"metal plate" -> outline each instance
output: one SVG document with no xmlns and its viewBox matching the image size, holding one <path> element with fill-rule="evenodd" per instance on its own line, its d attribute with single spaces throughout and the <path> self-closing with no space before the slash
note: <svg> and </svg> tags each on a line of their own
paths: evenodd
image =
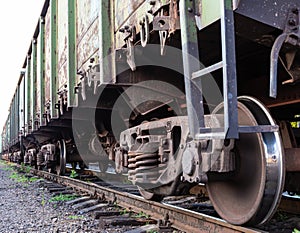
<svg viewBox="0 0 300 233">
<path fill-rule="evenodd" d="M 57 62 L 58 80 L 58 88 L 61 89 L 67 82 L 67 59 L 68 53 L 67 49 L 68 45 L 67 43 L 68 39 L 67 40 L 68 34 L 68 1 L 66 0 L 59 0 L 58 3 L 58 8 L 57 19 L 58 23 L 57 30 L 58 33 L 57 38 L 58 43 L 57 44 L 57 54 L 58 58 Z"/>
<path fill-rule="evenodd" d="M 207 189 L 210 199 L 219 215 L 227 221 L 233 224 L 240 224 L 258 225 L 262 224 L 269 220 L 275 212 L 280 200 L 284 182 L 283 148 L 281 142 L 278 132 L 270 132 L 272 133 L 241 134 L 239 140 L 236 140 L 237 169 L 232 177 L 226 180 L 208 180 Z M 240 97 L 238 107 L 239 119 L 239 125 L 248 125 L 252 126 L 260 124 L 265 124 L 276 125 L 267 110 L 261 103 L 254 99 L 249 97 Z M 222 107 L 217 107 L 217 111 L 221 111 Z"/>
</svg>

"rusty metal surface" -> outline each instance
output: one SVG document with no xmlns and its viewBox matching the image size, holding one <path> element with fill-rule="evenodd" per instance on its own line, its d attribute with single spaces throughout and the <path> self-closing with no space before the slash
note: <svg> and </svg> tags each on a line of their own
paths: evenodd
<svg viewBox="0 0 300 233">
<path fill-rule="evenodd" d="M 285 149 L 285 159 L 286 171 L 289 172 L 299 172 L 300 170 L 300 148 L 287 148 L 289 149 Z"/>
<path fill-rule="evenodd" d="M 66 9 L 68 9 L 68 1 L 66 0 L 59 0 L 58 3 L 58 26 L 57 30 L 58 34 L 57 39 L 58 43 L 57 44 L 57 56 L 58 83 L 58 88 L 61 89 L 67 82 L 67 69 L 66 65 L 67 59 L 67 46 L 68 28 L 67 30 L 68 24 L 68 13 Z"/>
<path fill-rule="evenodd" d="M 257 231 L 238 226 L 231 225 L 222 220 L 202 214 L 165 204 L 149 201 L 137 196 L 128 193 L 124 193 L 108 188 L 99 186 L 95 184 L 78 180 L 41 171 L 34 170 L 35 174 L 36 174 L 50 180 L 66 185 L 75 189 L 80 190 L 96 197 L 104 198 L 108 201 L 117 202 L 121 206 L 127 208 L 131 208 L 132 211 L 141 212 L 141 211 L 155 219 L 164 219 L 168 216 L 172 226 L 183 231 L 188 232 L 250 232 L 257 232 Z"/>
<path fill-rule="evenodd" d="M 45 85 L 44 83 L 45 89 L 45 103 L 49 101 L 50 99 L 50 77 L 51 73 L 50 56 L 51 47 L 50 36 L 50 11 L 48 11 L 45 17 L 45 59 L 45 75 L 44 79 Z"/>
<path fill-rule="evenodd" d="M 141 25 L 139 23 L 142 18 L 147 14 L 150 24 L 153 20 L 153 16 L 146 13 L 151 9 L 151 5 L 147 2 L 144 2 L 143 4 L 139 6 L 136 10 L 132 12 L 128 18 L 124 18 L 124 21 L 119 24 L 121 25 L 116 25 L 115 28 L 116 36 L 115 47 L 118 48 L 122 47 L 125 43 L 124 41 L 125 37 L 124 33 L 119 32 L 118 30 L 123 27 L 126 26 L 135 26 L 136 30 L 136 33 L 139 33 L 141 29 Z M 118 9 L 116 5 L 115 10 L 116 20 L 117 22 L 117 15 L 120 13 L 117 13 L 123 9 L 120 5 Z M 115 1 L 118 2 L 120 1 Z"/>
<path fill-rule="evenodd" d="M 37 98 L 36 107 L 36 113 L 40 114 L 40 101 L 38 101 L 40 98 L 41 93 L 40 86 L 40 81 L 44 79 L 42 78 L 41 80 L 40 75 L 41 77 L 40 68 L 40 58 L 39 53 L 41 44 L 40 46 L 40 39 L 38 38 L 36 39 L 37 43 L 37 74 L 36 91 L 36 100 Z"/>
<path fill-rule="evenodd" d="M 147 1 L 143 0 L 133 0 L 131 1 L 114 1 L 115 3 L 115 29 L 118 30 L 121 26 L 144 2 L 149 6 L 149 4 Z"/>
<path fill-rule="evenodd" d="M 98 14 L 100 6 L 100 2 L 96 0 L 77 0 L 76 4 L 77 11 L 76 15 L 77 29 L 76 35 L 77 41 L 77 69 L 79 70 L 83 68 L 86 70 L 89 64 L 89 60 L 92 56 L 97 61 L 98 52 L 99 46 L 99 21 Z"/>
</svg>

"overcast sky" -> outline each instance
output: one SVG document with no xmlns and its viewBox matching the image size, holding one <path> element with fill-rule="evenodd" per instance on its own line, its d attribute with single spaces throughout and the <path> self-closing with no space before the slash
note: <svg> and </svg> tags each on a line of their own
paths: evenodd
<svg viewBox="0 0 300 233">
<path fill-rule="evenodd" d="M 45 0 L 12 0 L 10 1 L 0 1 L 0 54 L 0 71 L 1 75 L 0 92 L 0 132 L 2 132 L 2 128 L 6 120 L 8 113 L 8 109 L 17 84 L 22 66 L 24 61 L 35 29 Z"/>
</svg>

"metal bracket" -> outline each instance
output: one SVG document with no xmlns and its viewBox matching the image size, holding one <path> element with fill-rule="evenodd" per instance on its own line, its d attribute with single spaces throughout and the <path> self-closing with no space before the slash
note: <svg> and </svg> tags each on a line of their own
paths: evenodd
<svg viewBox="0 0 300 233">
<path fill-rule="evenodd" d="M 60 114 L 63 115 L 64 111 L 64 107 L 67 106 L 68 100 L 67 102 L 68 96 L 68 94 L 67 85 L 65 85 L 64 89 L 63 89 L 58 92 L 57 93 L 59 97 L 58 100 L 59 98 L 58 104 L 55 104 L 55 108 L 60 110 Z"/>
<path fill-rule="evenodd" d="M 164 31 L 172 29 L 174 30 L 180 29 L 180 23 L 179 18 L 173 18 L 170 16 L 157 16 L 153 18 L 153 30 L 156 31 Z M 173 24 L 176 26 L 171 26 Z"/>
<path fill-rule="evenodd" d="M 94 90 L 93 92 L 96 96 L 97 90 L 97 88 L 100 83 L 100 64 L 96 64 L 98 65 L 90 66 L 86 73 L 87 75 L 87 83 L 89 87 L 91 87 L 93 82 Z"/>
<path fill-rule="evenodd" d="M 124 41 L 126 42 L 127 48 L 127 52 L 126 54 L 127 58 L 127 62 L 132 71 L 135 71 L 136 69 L 135 59 L 134 50 L 134 44 L 133 44 L 136 39 L 136 30 L 135 26 L 130 27 L 130 26 L 127 25 L 125 26 L 119 30 L 120 32 L 125 34 L 125 38 Z"/>
<path fill-rule="evenodd" d="M 140 22 L 141 28 L 140 32 L 141 42 L 142 47 L 146 47 L 146 46 L 150 39 L 149 23 L 149 19 L 147 15 L 146 14 Z"/>
<path fill-rule="evenodd" d="M 270 60 L 270 83 L 269 96 L 275 98 L 277 97 L 277 70 L 279 54 L 282 47 L 284 43 L 288 43 L 295 46 L 300 46 L 300 12 L 299 14 L 300 9 L 295 8 L 297 9 L 292 9 L 289 11 L 287 19 L 285 28 L 282 34 L 278 36 L 274 43 L 271 51 Z"/>
</svg>

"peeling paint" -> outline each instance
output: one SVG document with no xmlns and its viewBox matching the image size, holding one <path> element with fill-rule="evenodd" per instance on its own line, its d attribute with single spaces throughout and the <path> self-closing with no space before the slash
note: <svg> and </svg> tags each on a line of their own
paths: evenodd
<svg viewBox="0 0 300 233">
<path fill-rule="evenodd" d="M 58 75 L 58 85 L 59 89 L 67 83 L 67 73 L 66 64 L 68 53 L 67 48 L 68 42 L 67 38 L 68 34 L 68 0 L 59 0 L 58 3 L 58 33 L 57 53 L 58 59 L 57 65 Z"/>
<path fill-rule="evenodd" d="M 50 32 L 50 11 L 48 11 L 45 18 L 45 59 L 45 78 L 44 76 L 45 84 L 45 102 L 43 103 L 47 103 L 51 98 L 50 97 L 50 77 L 51 73 L 50 58 L 51 51 Z"/>
</svg>

